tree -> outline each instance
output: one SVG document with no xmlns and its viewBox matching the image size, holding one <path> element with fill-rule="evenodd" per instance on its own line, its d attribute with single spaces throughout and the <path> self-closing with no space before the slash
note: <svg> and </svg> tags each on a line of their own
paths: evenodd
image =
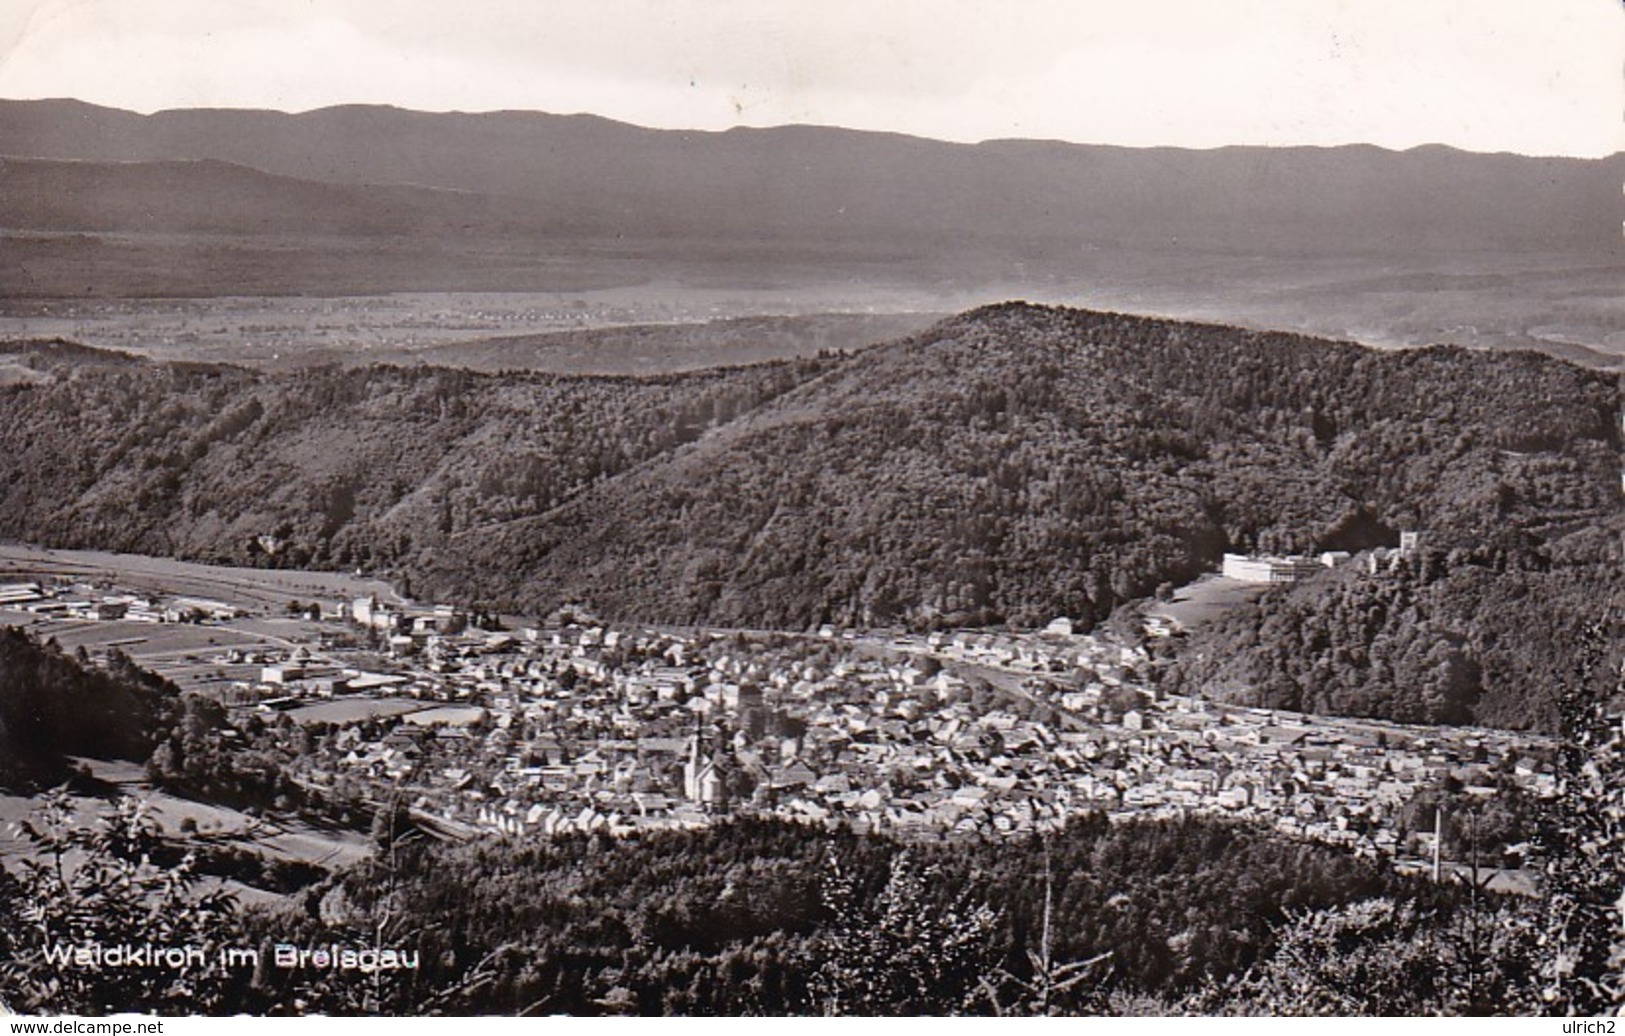
<svg viewBox="0 0 1625 1036">
<path fill-rule="evenodd" d="M 1297 914 L 1277 930 L 1275 951 L 1236 982 L 1196 993 L 1185 1006 L 1199 1013 L 1260 1014 L 1294 1016 L 1360 1016 L 1492 1014 L 1532 1014 L 1538 1009 L 1533 962 L 1538 934 L 1537 918 L 1523 905 L 1459 906 L 1453 914 L 1443 914 L 1384 897 Z M 1464 930 L 1474 927 L 1491 935 L 1477 947 Z"/>
<path fill-rule="evenodd" d="M 1086 980 L 1096 977 L 1096 967 L 1112 957 L 1111 950 L 1079 961 L 1058 962 L 1054 959 L 1052 947 L 1053 890 L 1053 871 L 1047 845 L 1044 854 L 1044 896 L 1039 949 L 1027 949 L 1030 977 L 1020 977 L 1001 967 L 997 972 L 998 982 L 982 979 L 983 987 L 998 1014 L 1046 1017 L 1058 1014 L 1059 999 Z M 1001 986 L 1013 986 L 1017 994 L 1011 1009 L 1002 998 Z"/>
<path fill-rule="evenodd" d="M 159 831 L 144 802 L 123 798 L 91 827 L 74 820 L 74 805 L 62 788 L 47 794 L 38 808 L 18 827 L 32 850 L 14 874 L 0 871 L 0 996 L 11 1008 L 31 1013 L 103 1015 L 116 1012 L 201 1013 L 222 1010 L 230 1003 L 229 989 L 236 977 L 222 966 L 220 950 L 235 943 L 236 903 L 224 888 L 202 891 L 191 855 L 168 867 L 152 862 L 161 845 Z M 176 951 L 183 956 L 163 966 L 87 967 L 61 961 L 60 954 L 79 948 L 114 948 L 127 946 Z"/>
<path fill-rule="evenodd" d="M 1585 629 L 1574 670 L 1558 690 L 1562 730 L 1560 743 L 1558 796 L 1539 819 L 1536 839 L 1547 859 L 1542 892 L 1545 921 L 1544 998 L 1551 1013 L 1570 1015 L 1613 1013 L 1625 1006 L 1625 726 L 1608 715 L 1607 695 L 1625 696 L 1625 662 L 1619 658 L 1621 620 L 1617 611 Z M 1599 676 L 1607 689 L 1599 696 Z"/>
<path fill-rule="evenodd" d="M 964 891 L 947 905 L 933 903 L 927 893 L 933 874 L 918 867 L 905 850 L 892 857 L 885 886 L 871 899 L 864 899 L 856 883 L 833 855 L 821 891 L 830 918 L 823 943 L 824 955 L 812 984 L 818 1008 L 826 1015 L 894 1016 L 899 1015 L 949 1015 L 967 1012 L 991 970 L 997 916 L 988 906 L 972 901 Z"/>
</svg>

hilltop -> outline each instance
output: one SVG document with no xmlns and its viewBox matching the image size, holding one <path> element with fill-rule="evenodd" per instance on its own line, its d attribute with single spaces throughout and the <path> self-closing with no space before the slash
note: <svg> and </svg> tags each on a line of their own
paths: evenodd
<svg viewBox="0 0 1625 1036">
<path fill-rule="evenodd" d="M 651 378 L 481 374 L 443 368 L 325 367 L 267 376 L 227 365 L 149 363 L 78 366 L 37 384 L 9 387 L 0 399 L 0 440 L 10 455 L 0 462 L 8 489 L 0 503 L 0 534 L 33 542 L 90 546 L 219 562 L 337 569 L 401 567 L 449 533 L 548 511 L 595 483 L 680 445 L 829 367 L 834 361 L 812 359 Z"/>
</svg>

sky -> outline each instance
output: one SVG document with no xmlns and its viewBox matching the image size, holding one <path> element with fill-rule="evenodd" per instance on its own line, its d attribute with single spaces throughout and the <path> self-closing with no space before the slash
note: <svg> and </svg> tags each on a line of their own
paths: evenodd
<svg viewBox="0 0 1625 1036">
<path fill-rule="evenodd" d="M 1618 0 L 358 0 L 0 0 L 0 98 L 69 97 L 143 112 L 182 107 L 254 107 L 297 112 L 341 103 L 384 103 L 423 110 L 588 112 L 645 126 L 702 130 L 803 123 L 892 131 L 957 141 L 1018 137 L 1143 146 L 1296 145 L 1366 142 L 1396 149 L 1437 142 L 1471 150 L 1593 157 L 1625 150 L 1625 6 Z"/>
</svg>

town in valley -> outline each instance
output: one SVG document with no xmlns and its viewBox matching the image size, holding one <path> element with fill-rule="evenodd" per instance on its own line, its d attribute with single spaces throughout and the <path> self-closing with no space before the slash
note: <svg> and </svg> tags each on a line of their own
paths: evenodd
<svg viewBox="0 0 1625 1036">
<path fill-rule="evenodd" d="M 309 805 L 403 806 L 423 829 L 443 838 L 544 838 L 569 832 L 617 834 L 708 826 L 728 817 L 755 816 L 923 840 L 1018 838 L 1061 828 L 1070 818 L 1097 811 L 1113 818 L 1206 814 L 1258 820 L 1291 837 L 1333 845 L 1419 872 L 1469 866 L 1466 860 L 1440 860 L 1432 811 L 1417 804 L 1444 787 L 1484 804 L 1511 796 L 1529 804 L 1557 794 L 1552 738 L 1496 728 L 1418 726 L 1265 709 L 1159 692 L 1155 675 L 1180 624 L 1157 610 L 1084 633 L 1063 617 L 1038 630 L 891 630 L 819 628 L 802 633 L 642 626 L 601 622 L 581 607 L 535 622 L 370 594 L 268 603 L 263 594 L 226 600 L 126 586 L 108 570 L 99 577 L 11 577 L 0 589 L 0 620 L 103 663 L 113 651 L 226 708 L 230 740 L 272 750 Z M 1306 574 L 1317 565 L 1361 563 L 1375 573 L 1397 551 L 1378 550 L 1353 558 L 1226 558 L 1225 572 L 1197 585 L 1243 596 Z M 1487 845 L 1475 861 L 1506 891 L 1528 891 L 1529 845 Z"/>
</svg>

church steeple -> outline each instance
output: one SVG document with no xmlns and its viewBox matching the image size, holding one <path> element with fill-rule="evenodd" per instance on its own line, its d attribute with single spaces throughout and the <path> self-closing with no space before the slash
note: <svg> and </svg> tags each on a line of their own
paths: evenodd
<svg viewBox="0 0 1625 1036">
<path fill-rule="evenodd" d="M 725 804 L 726 792 L 723 769 L 719 766 L 718 749 L 714 743 L 708 750 L 705 744 L 704 727 L 700 714 L 695 714 L 695 727 L 690 739 L 688 759 L 684 766 L 684 794 L 690 801 L 709 809 L 719 809 Z"/>
</svg>

